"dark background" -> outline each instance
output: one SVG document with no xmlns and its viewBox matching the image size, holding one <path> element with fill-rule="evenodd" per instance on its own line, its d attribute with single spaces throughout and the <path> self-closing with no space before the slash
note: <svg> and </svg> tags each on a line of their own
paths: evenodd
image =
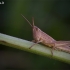
<svg viewBox="0 0 70 70">
<path fill-rule="evenodd" d="M 46 33 L 53 37 L 54 39 L 59 40 L 70 40 L 70 1 L 66 0 L 56 0 L 58 1 L 54 0 L 0 0 L 0 2 L 4 1 L 4 4 L 0 4 L 0 32 L 5 34 L 20 38 L 31 41 L 32 40 L 33 40 L 32 32 L 32 28 L 31 27 L 21 15 L 22 13 L 32 24 L 32 17 L 34 17 L 35 21 L 35 25 L 37 26 Z M 70 70 L 70 65 L 59 61 L 57 60 L 51 59 L 47 57 L 41 56 L 27 52 L 20 50 L 12 48 L 11 48 L 7 46 L 0 45 L 0 70 L 3 69 L 13 69 L 18 70 L 16 69 L 32 70 L 52 70 L 50 69 L 55 70 L 55 69 L 57 70 L 61 69 L 62 70 Z"/>
</svg>

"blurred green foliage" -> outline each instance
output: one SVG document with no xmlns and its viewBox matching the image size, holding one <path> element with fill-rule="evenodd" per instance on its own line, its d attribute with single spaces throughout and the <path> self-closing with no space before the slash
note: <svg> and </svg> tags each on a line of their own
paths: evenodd
<svg viewBox="0 0 70 70">
<path fill-rule="evenodd" d="M 0 32 L 3 33 L 13 36 L 28 40 L 32 41 L 31 40 L 33 39 L 32 34 L 32 29 L 31 27 L 25 20 L 21 15 L 22 13 L 32 24 L 32 17 L 34 17 L 35 21 L 35 25 L 37 26 L 46 33 L 53 37 L 54 39 L 59 40 L 70 40 L 70 30 L 69 32 L 70 28 L 70 1 L 64 0 L 65 1 L 57 0 L 58 1 L 54 0 L 49 0 L 51 1 L 47 0 L 4 0 L 4 5 L 0 5 L 1 7 L 1 11 L 0 9 L 1 15 L 0 13 L 1 17 L 0 15 L 1 20 L 0 27 Z M 9 53 L 3 54 L 2 53 L 3 58 L 5 62 L 6 63 L 1 62 L 4 64 L 0 64 L 0 66 L 3 65 L 3 67 L 8 68 L 20 68 L 28 70 L 27 69 L 29 68 L 33 70 L 41 70 L 46 69 L 50 70 L 53 69 L 51 70 L 58 69 L 56 70 L 62 69 L 66 70 L 67 68 L 70 69 L 70 65 L 60 62 L 59 61 L 44 57 L 37 55 L 22 51 L 11 48 L 4 46 L 0 45 L 1 47 L 1 51 L 3 51 L 5 53 L 6 51 Z M 7 57 L 7 59 L 9 58 L 10 58 L 11 59 L 10 60 L 6 60 L 5 58 Z M 10 55 L 12 54 L 13 56 L 11 58 L 9 56 Z M 13 62 L 11 62 L 11 60 L 13 58 Z M 14 63 L 15 62 L 15 66 L 13 65 Z M 19 59 L 17 58 L 15 57 L 19 57 Z M 16 62 L 14 61 L 16 60 Z M 10 53 L 11 51 L 11 54 Z M 11 63 L 8 63 L 9 62 Z M 6 64 L 8 65 L 5 65 Z"/>
</svg>

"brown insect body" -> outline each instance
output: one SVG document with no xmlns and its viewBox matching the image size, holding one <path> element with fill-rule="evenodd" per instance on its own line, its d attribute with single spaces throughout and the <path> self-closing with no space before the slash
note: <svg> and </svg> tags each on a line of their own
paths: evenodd
<svg viewBox="0 0 70 70">
<path fill-rule="evenodd" d="M 30 25 L 32 28 L 33 32 L 33 36 L 35 44 L 33 44 L 30 48 L 37 44 L 37 43 L 41 43 L 49 47 L 51 47 L 55 49 L 64 51 L 70 53 L 70 41 L 57 41 L 47 34 L 40 29 L 38 27 L 34 25 L 34 19 L 32 20 L 33 24 L 31 26 L 31 23 L 22 15 L 25 19 Z M 51 53 L 53 54 L 52 50 Z"/>
<path fill-rule="evenodd" d="M 25 19 L 30 25 L 32 27 L 33 33 L 34 42 L 39 43 L 41 43 L 50 47 L 54 46 L 51 44 L 55 42 L 53 41 L 57 41 L 55 40 L 50 36 L 44 32 L 36 26 L 34 24 L 34 18 L 32 18 L 32 26 L 31 23 L 22 15 Z M 30 48 L 34 46 L 33 44 Z"/>
<path fill-rule="evenodd" d="M 50 47 L 54 46 L 52 44 L 57 40 L 55 40 L 47 34 L 40 29 L 36 26 L 34 26 L 33 29 L 33 37 L 36 42 L 40 41 L 41 43 Z"/>
</svg>

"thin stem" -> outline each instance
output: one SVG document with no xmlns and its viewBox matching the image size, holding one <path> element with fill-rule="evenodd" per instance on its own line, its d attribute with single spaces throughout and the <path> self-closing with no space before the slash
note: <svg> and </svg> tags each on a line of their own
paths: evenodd
<svg viewBox="0 0 70 70">
<path fill-rule="evenodd" d="M 30 49 L 28 48 L 35 43 L 28 41 L 18 38 L 4 34 L 0 33 L 0 44 L 1 44 L 11 47 L 19 49 L 30 52 L 40 55 L 41 55 L 52 58 L 65 62 L 70 64 L 70 54 L 62 51 L 53 50 L 53 58 L 50 50 L 51 48 L 46 47 L 48 46 L 39 45 L 41 44 L 33 45 L 35 46 Z"/>
</svg>

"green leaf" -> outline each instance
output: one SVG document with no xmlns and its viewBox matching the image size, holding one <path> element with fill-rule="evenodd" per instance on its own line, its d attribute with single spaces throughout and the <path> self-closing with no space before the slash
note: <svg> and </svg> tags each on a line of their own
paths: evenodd
<svg viewBox="0 0 70 70">
<path fill-rule="evenodd" d="M 47 57 L 48 57 L 62 61 L 70 64 L 70 54 L 62 51 L 53 50 L 53 57 L 51 53 L 51 48 L 49 48 L 49 47 L 38 44 L 33 46 L 30 50 L 29 47 L 33 45 L 34 43 L 29 41 L 18 38 L 4 34 L 0 33 L 0 44 L 1 44 L 11 47 L 25 51 L 26 51 L 40 55 Z"/>
</svg>

